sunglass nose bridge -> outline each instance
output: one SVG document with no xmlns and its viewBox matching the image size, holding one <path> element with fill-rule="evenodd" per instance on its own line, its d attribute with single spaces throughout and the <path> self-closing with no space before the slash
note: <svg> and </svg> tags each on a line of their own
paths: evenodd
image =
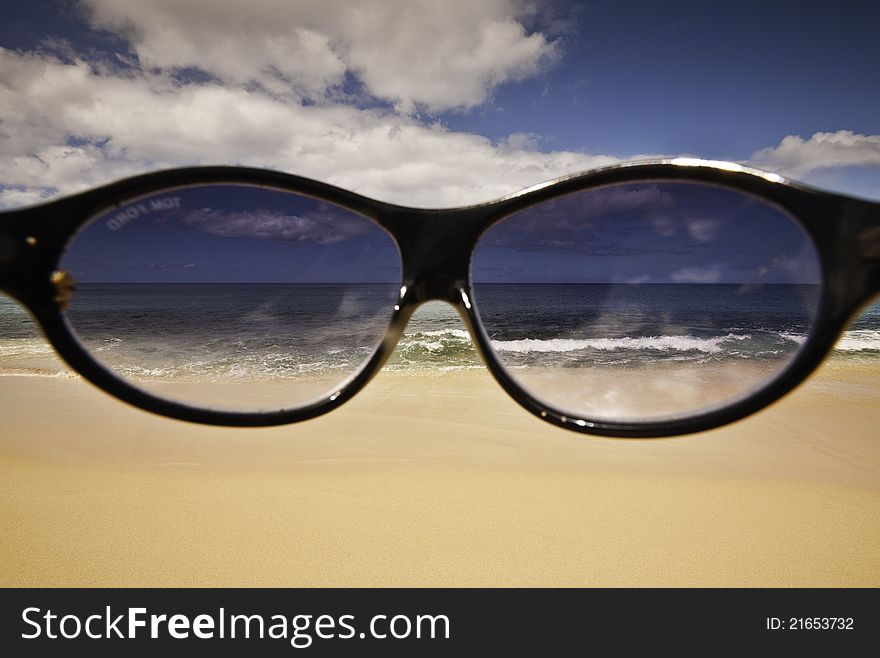
<svg viewBox="0 0 880 658">
<path fill-rule="evenodd" d="M 426 211 L 415 211 L 397 223 L 395 232 L 402 251 L 404 284 L 399 304 L 417 306 L 425 302 L 434 300 L 445 301 L 457 307 L 470 304 L 467 294 L 471 253 L 481 218 L 472 213 L 464 211 Z"/>
<path fill-rule="evenodd" d="M 445 301 L 457 307 L 464 305 L 469 308 L 470 300 L 467 291 L 466 279 L 450 277 L 445 273 L 438 273 L 433 275 L 423 276 L 410 280 L 402 286 L 401 305 L 419 306 L 423 303 L 431 301 Z"/>
</svg>

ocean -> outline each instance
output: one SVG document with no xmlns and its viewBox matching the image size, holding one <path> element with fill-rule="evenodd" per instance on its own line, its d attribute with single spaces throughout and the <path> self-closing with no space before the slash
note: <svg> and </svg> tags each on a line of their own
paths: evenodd
<svg viewBox="0 0 880 658">
<path fill-rule="evenodd" d="M 368 357 L 386 327 L 398 288 L 390 285 L 130 284 L 80 284 L 70 309 L 71 324 L 96 355 L 123 375 L 138 378 L 194 378 L 289 379 L 311 372 L 352 370 Z M 635 366 L 671 360 L 699 364 L 731 360 L 788 359 L 806 339 L 811 319 L 811 286 L 764 286 L 760 293 L 741 298 L 732 285 L 482 284 L 475 289 L 475 301 L 495 350 L 509 367 L 536 365 L 574 366 Z M 392 370 L 450 370 L 482 367 L 457 313 L 445 303 L 428 303 L 416 313 L 387 367 Z M 11 299 L 0 297 L 0 375 L 64 376 L 66 369 L 43 359 L 53 351 L 24 310 Z M 854 319 L 831 354 L 834 359 L 880 360 L 880 303 L 876 303 Z"/>
<path fill-rule="evenodd" d="M 291 399 L 279 395 L 280 406 L 291 406 L 327 393 L 358 369 L 376 347 L 388 323 L 397 292 L 397 285 L 283 284 L 79 284 L 67 315 L 80 338 L 103 364 L 151 391 L 168 383 L 247 383 L 298 382 L 305 387 Z M 656 285 L 596 284 L 476 285 L 474 299 L 497 355 L 514 377 L 541 397 L 552 399 L 558 379 L 548 383 L 530 379 L 533 372 L 569 372 L 585 367 L 607 375 L 646 372 L 651 368 L 674 366 L 705 374 L 730 365 L 754 365 L 762 373 L 775 373 L 790 360 L 807 338 L 818 291 L 813 285 L 767 285 L 750 290 L 737 285 L 683 284 Z M 418 310 L 385 369 L 392 371 L 428 373 L 483 368 L 457 314 L 448 304 L 428 303 Z M 0 299 L 0 376 L 74 377 L 55 357 L 49 345 L 23 310 L 9 299 Z M 830 358 L 837 361 L 880 363 L 880 303 L 864 311 L 845 332 Z M 203 390 L 174 396 L 195 404 L 210 397 Z"/>
</svg>

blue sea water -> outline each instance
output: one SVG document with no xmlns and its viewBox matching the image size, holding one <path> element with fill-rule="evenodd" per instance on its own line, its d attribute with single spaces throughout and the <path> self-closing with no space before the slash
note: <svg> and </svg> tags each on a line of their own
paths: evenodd
<svg viewBox="0 0 880 658">
<path fill-rule="evenodd" d="M 323 373 L 351 374 L 373 352 L 388 325 L 397 293 L 397 285 L 289 284 L 80 284 L 68 310 L 70 325 L 99 360 L 126 377 L 151 380 L 283 380 Z M 806 340 L 810 330 L 818 292 L 814 286 L 770 285 L 749 289 L 736 285 L 514 284 L 479 284 L 474 291 L 475 302 L 494 348 L 506 366 L 625 367 L 671 361 L 701 365 L 730 361 L 788 360 Z M 465 369 L 481 367 L 466 331 L 450 306 L 431 304 L 417 313 L 386 369 L 399 370 Z M 62 375 L 66 370 L 53 358 L 50 346 L 13 301 L 0 300 L 0 374 Z M 836 347 L 834 358 L 880 361 L 880 304 L 873 305 L 854 321 Z"/>
</svg>

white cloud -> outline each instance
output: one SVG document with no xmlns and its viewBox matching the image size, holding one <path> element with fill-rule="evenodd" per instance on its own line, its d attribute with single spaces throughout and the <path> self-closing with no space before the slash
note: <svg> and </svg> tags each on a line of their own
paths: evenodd
<svg viewBox="0 0 880 658">
<path fill-rule="evenodd" d="M 365 235 L 370 232 L 372 225 L 359 216 L 343 214 L 330 207 L 319 204 L 316 209 L 305 215 L 289 215 L 265 209 L 245 212 L 227 212 L 205 208 L 190 212 L 182 219 L 183 223 L 198 230 L 224 237 L 245 237 L 257 239 L 279 240 L 326 245 Z"/>
<path fill-rule="evenodd" d="M 65 63 L 52 58 L 0 49 L 0 131 L 0 185 L 16 190 L 3 196 L 9 200 L 34 198 L 36 188 L 67 193 L 146 170 L 188 164 L 241 164 L 275 168 L 333 183 L 373 197 L 418 206 L 445 206 L 484 201 L 557 176 L 617 161 L 614 157 L 566 151 L 542 152 L 516 137 L 498 146 L 480 135 L 450 131 L 439 124 L 427 125 L 412 117 L 374 109 L 361 109 L 341 103 L 314 105 L 273 97 L 257 89 L 215 84 L 174 84 L 168 77 L 144 72 L 98 73 L 84 60 Z"/>
<path fill-rule="evenodd" d="M 126 34 L 143 66 L 164 69 L 196 67 L 212 74 L 227 84 L 258 83 L 268 90 L 320 99 L 344 82 L 347 73 L 356 76 L 371 95 L 390 101 L 406 113 L 420 106 L 432 111 L 472 107 L 483 102 L 498 84 L 531 76 L 556 59 L 558 48 L 541 33 L 528 34 L 519 19 L 531 10 L 523 0 L 359 0 L 356 4 L 346 0 L 186 0 L 84 0 L 94 25 Z"/>
<path fill-rule="evenodd" d="M 516 213 L 515 220 L 498 225 L 498 229 L 491 232 L 488 239 L 492 245 L 532 249 L 546 247 L 553 249 L 574 249 L 595 255 L 608 246 L 597 244 L 596 239 L 607 232 L 608 228 L 597 228 L 595 220 L 612 215 L 618 215 L 614 219 L 618 231 L 628 231 L 632 220 L 617 214 L 628 211 L 644 209 L 653 212 L 675 206 L 675 200 L 671 194 L 652 184 L 646 184 L 641 186 L 633 185 L 605 187 L 567 195 L 546 201 Z"/>
<path fill-rule="evenodd" d="M 7 208 L 30 205 L 38 203 L 54 195 L 53 191 L 29 187 L 25 188 L 14 188 L 0 189 L 0 208 Z"/>
<path fill-rule="evenodd" d="M 64 61 L 42 53 L 14 52 L 0 48 L 0 206 L 10 207 L 85 188 L 152 169 L 192 164 L 239 164 L 275 168 L 339 185 L 375 198 L 415 206 L 452 206 L 488 200 L 561 175 L 617 162 L 616 157 L 571 151 L 541 151 L 540 137 L 517 132 L 495 143 L 480 135 L 454 131 L 418 118 L 420 110 L 466 109 L 487 102 L 496 86 L 539 73 L 560 54 L 550 36 L 523 28 L 534 8 L 523 0 L 450 1 L 406 0 L 364 0 L 354 3 L 337 0 L 190 0 L 85 0 L 92 23 L 125 36 L 139 59 L 127 69 L 66 51 Z M 793 173 L 821 166 L 880 162 L 878 137 L 842 132 L 816 134 L 809 140 L 788 136 L 778 148 L 759 151 L 752 157 L 764 166 Z M 391 103 L 378 107 L 362 96 L 356 106 L 340 86 L 351 77 L 359 80 L 367 94 Z M 175 75 L 192 66 L 212 74 L 211 82 Z"/>
<path fill-rule="evenodd" d="M 721 269 L 719 265 L 712 265 L 710 266 L 703 266 L 685 267 L 674 271 L 670 276 L 671 280 L 677 283 L 698 283 L 703 284 L 720 282 L 721 274 Z"/>
<path fill-rule="evenodd" d="M 818 132 L 806 140 L 796 135 L 785 136 L 778 146 L 759 150 L 751 156 L 750 162 L 759 167 L 794 177 L 804 177 L 823 169 L 839 167 L 858 166 L 867 166 L 880 167 L 880 135 L 865 135 L 846 130 L 841 130 L 834 132 Z"/>
<path fill-rule="evenodd" d="M 688 232 L 693 239 L 699 243 L 705 243 L 711 241 L 722 230 L 723 222 L 718 219 L 703 218 L 705 219 L 685 219 Z"/>
</svg>

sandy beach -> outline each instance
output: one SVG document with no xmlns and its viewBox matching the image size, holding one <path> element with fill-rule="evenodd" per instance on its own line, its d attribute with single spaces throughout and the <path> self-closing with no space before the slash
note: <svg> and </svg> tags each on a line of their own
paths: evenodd
<svg viewBox="0 0 880 658">
<path fill-rule="evenodd" d="M 268 429 L 208 428 L 160 418 L 126 406 L 77 379 L 0 376 L 2 423 L 0 434 L 0 585 L 18 586 L 879 586 L 880 578 L 880 400 L 877 365 L 845 359 L 828 362 L 811 381 L 765 412 L 729 427 L 690 437 L 641 441 L 590 438 L 560 430 L 531 417 L 506 396 L 483 369 L 432 374 L 382 372 L 360 395 L 337 412 L 303 424 Z"/>
</svg>

